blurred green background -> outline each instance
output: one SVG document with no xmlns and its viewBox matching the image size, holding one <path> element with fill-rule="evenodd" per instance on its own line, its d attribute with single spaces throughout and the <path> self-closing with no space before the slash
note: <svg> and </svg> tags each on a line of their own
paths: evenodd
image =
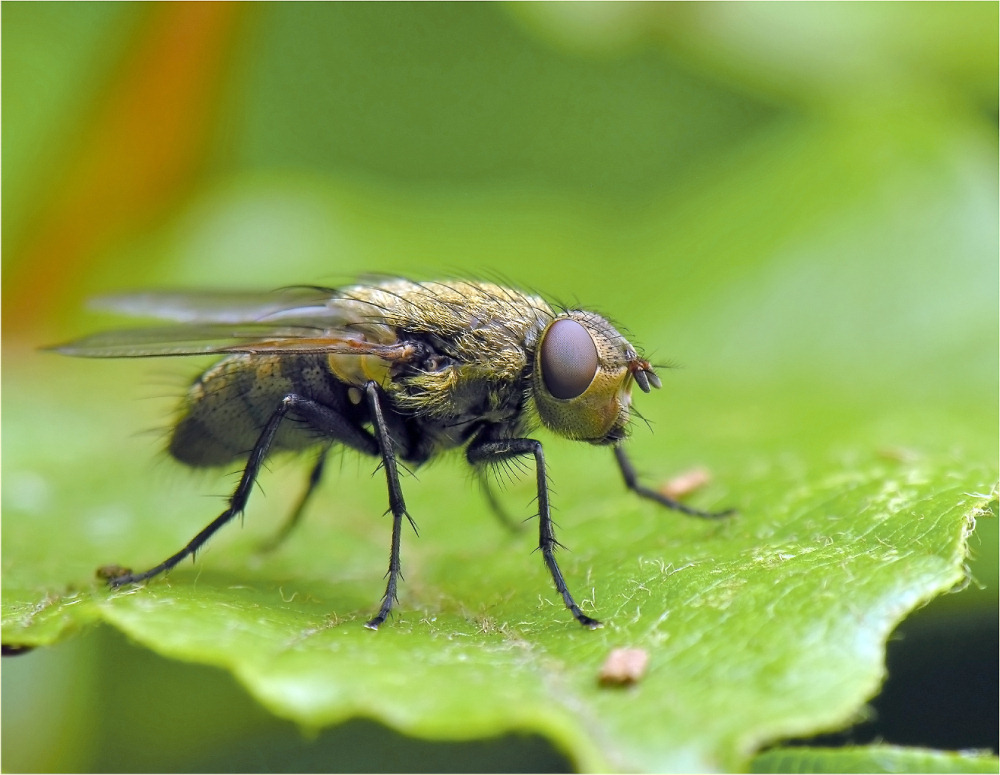
<svg viewBox="0 0 1000 775">
<path fill-rule="evenodd" d="M 885 439 L 887 456 L 951 455 L 996 462 L 998 414 L 997 62 L 998 8 L 995 3 L 183 4 L 3 3 L 3 493 L 5 513 L 43 512 L 46 486 L 32 471 L 56 471 L 87 452 L 89 441 L 54 426 L 63 413 L 100 410 L 107 439 L 124 439 L 140 427 L 135 398 L 149 394 L 142 367 L 102 369 L 37 353 L 36 348 L 113 322 L 84 312 L 86 297 L 111 290 L 147 287 L 273 287 L 296 283 L 338 284 L 369 271 L 416 277 L 499 275 L 568 303 L 585 303 L 625 323 L 656 360 L 684 366 L 668 387 L 671 397 L 641 410 L 683 444 L 676 457 L 734 466 L 749 450 L 819 454 L 807 439 L 821 437 L 824 451 L 851 455 L 858 438 Z M 570 766 L 547 742 L 528 736 L 473 746 L 410 742 L 361 721 L 306 742 L 253 705 L 226 675 L 158 660 L 104 631 L 3 663 L 4 770 L 286 769 L 545 770 Z M 996 515 L 973 536 L 975 583 L 915 616 L 909 635 L 889 649 L 894 674 L 916 669 L 917 697 L 930 697 L 919 676 L 957 671 L 947 684 L 965 733 L 982 721 L 980 737 L 917 738 L 876 730 L 893 742 L 950 747 L 996 747 Z M 150 716 L 111 713 L 153 702 L 167 698 Z"/>
</svg>

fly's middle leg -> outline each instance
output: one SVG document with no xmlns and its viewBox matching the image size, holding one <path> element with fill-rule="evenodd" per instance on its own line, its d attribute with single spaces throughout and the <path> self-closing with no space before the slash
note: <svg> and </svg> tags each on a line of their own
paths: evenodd
<svg viewBox="0 0 1000 775">
<path fill-rule="evenodd" d="M 283 525 L 272 537 L 260 546 L 260 552 L 265 553 L 272 552 L 282 544 L 299 523 L 307 505 L 320 482 L 324 471 L 326 460 L 330 450 L 330 446 L 326 446 L 320 452 L 309 475 L 307 486 L 296 505 Z"/>
<path fill-rule="evenodd" d="M 212 535 L 245 509 L 253 484 L 270 449 L 280 425 L 290 412 L 323 435 L 367 454 L 375 456 L 378 452 L 377 443 L 370 433 L 334 410 L 311 399 L 295 394 L 288 394 L 283 398 L 266 423 L 251 451 L 237 487 L 230 498 L 228 508 L 202 530 L 182 549 L 161 563 L 142 573 L 131 573 L 109 579 L 108 584 L 114 588 L 144 581 L 171 569 L 188 556 L 193 556 Z"/>
<path fill-rule="evenodd" d="M 547 477 L 542 446 L 540 442 L 533 439 L 522 438 L 491 441 L 474 441 L 467 451 L 467 459 L 473 465 L 496 462 L 523 455 L 534 455 L 536 474 L 537 500 L 539 511 L 539 548 L 552 577 L 556 590 L 562 597 L 566 606 L 580 624 L 591 629 L 599 628 L 602 624 L 597 620 L 584 614 L 572 597 L 555 557 L 555 548 L 561 546 L 556 539 L 550 511 Z"/>
<path fill-rule="evenodd" d="M 512 533 L 520 532 L 523 525 L 515 522 L 503 506 L 498 498 L 496 493 L 493 488 L 487 471 L 484 470 L 479 472 L 480 482 L 482 490 L 488 505 L 500 524 L 507 530 Z"/>
</svg>

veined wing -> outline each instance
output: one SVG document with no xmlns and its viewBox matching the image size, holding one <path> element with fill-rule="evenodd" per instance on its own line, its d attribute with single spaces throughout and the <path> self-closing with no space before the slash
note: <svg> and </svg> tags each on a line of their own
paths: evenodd
<svg viewBox="0 0 1000 775">
<path fill-rule="evenodd" d="M 126 358 L 244 353 L 373 355 L 388 361 L 405 361 L 417 352 L 413 345 L 391 341 L 375 342 L 358 332 L 343 330 L 325 330 L 319 327 L 297 326 L 280 326 L 250 323 L 237 325 L 216 324 L 172 326 L 106 331 L 47 349 L 71 356 L 99 358 Z"/>
<path fill-rule="evenodd" d="M 92 307 L 135 317 L 146 317 L 192 324 L 228 324 L 255 323 L 276 318 L 302 320 L 327 317 L 331 314 L 328 304 L 336 292 L 332 289 L 309 286 L 294 286 L 267 292 L 213 291 L 148 291 L 100 296 L 90 301 Z"/>
</svg>

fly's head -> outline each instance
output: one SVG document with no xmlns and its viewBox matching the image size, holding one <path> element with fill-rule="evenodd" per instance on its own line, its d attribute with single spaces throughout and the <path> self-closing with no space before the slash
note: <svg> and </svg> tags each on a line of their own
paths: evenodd
<svg viewBox="0 0 1000 775">
<path fill-rule="evenodd" d="M 537 348 L 532 375 L 532 389 L 538 414 L 545 427 L 563 436 L 596 444 L 614 444 L 625 437 L 630 416 L 631 390 L 633 381 L 645 392 L 662 385 L 648 362 L 638 356 L 633 346 L 605 319 L 591 312 L 573 310 L 559 315 L 544 329 Z"/>
</svg>

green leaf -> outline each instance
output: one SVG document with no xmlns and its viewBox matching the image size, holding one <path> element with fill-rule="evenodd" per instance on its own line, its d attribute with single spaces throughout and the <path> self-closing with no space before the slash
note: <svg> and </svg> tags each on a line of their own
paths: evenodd
<svg viewBox="0 0 1000 775">
<path fill-rule="evenodd" d="M 103 620 L 164 657 L 224 667 L 276 715 L 315 729 L 358 716 L 380 720 L 408 734 L 441 739 L 465 739 L 518 730 L 537 730 L 551 739 L 583 769 L 658 770 L 738 768 L 762 741 L 848 724 L 881 682 L 884 639 L 909 610 L 963 581 L 967 531 L 989 499 L 993 472 L 958 461 L 908 464 L 876 458 L 812 466 L 792 460 L 719 471 L 699 502 L 705 506 L 739 505 L 740 515 L 718 523 L 671 514 L 620 492 L 608 453 L 554 442 L 548 446 L 559 511 L 562 568 L 585 609 L 606 620 L 596 632 L 581 629 L 561 606 L 528 532 L 508 534 L 449 463 L 403 481 L 422 535 L 403 537 L 405 581 L 395 618 L 375 634 L 362 626 L 381 593 L 388 537 L 380 482 L 348 463 L 297 534 L 275 555 L 262 558 L 253 550 L 277 522 L 264 518 L 292 501 L 296 486 L 288 466 L 263 481 L 269 497 L 255 497 L 244 532 L 231 527 L 191 564 L 148 586 L 109 593 L 92 576 L 105 561 L 146 567 L 175 550 L 212 515 L 211 501 L 155 484 L 116 445 L 99 412 L 58 418 L 61 433 L 89 441 L 86 458 L 64 464 L 57 481 L 27 467 L 31 452 L 18 454 L 4 518 L 4 644 L 47 646 L 82 625 Z M 648 672 L 632 687 L 602 687 L 597 676 L 612 648 L 641 648 L 649 654 Z M 18 443 L 32 430 L 28 407 L 13 407 L 5 432 Z M 670 464 L 643 446 L 640 468 L 665 472 Z M 514 506 L 530 499 L 530 481 L 505 495 Z M 28 512 L 32 487 L 44 510 L 33 518 Z M 55 394 L 35 391 L 34 399 L 55 405 Z"/>
<path fill-rule="evenodd" d="M 750 771 L 756 773 L 996 773 L 1000 764 L 997 757 L 983 754 L 959 752 L 955 753 L 903 748 L 883 745 L 865 747 L 850 747 L 838 749 L 810 748 L 780 748 L 771 750 L 754 757 Z"/>
<path fill-rule="evenodd" d="M 595 57 L 576 50 L 570 34 L 551 46 L 542 20 L 498 6 L 234 6 L 203 29 L 196 5 L 109 12 L 73 6 L 91 31 L 63 56 L 44 6 L 16 6 L 14 45 L 4 46 L 5 91 L 36 112 L 8 111 L 19 173 L 4 180 L 4 215 L 16 221 L 4 259 L 3 644 L 52 648 L 5 664 L 4 743 L 36 757 L 23 770 L 102 770 L 127 759 L 160 770 L 168 747 L 181 768 L 245 750 L 265 723 L 329 734 L 374 756 L 392 746 L 351 739 L 364 718 L 426 741 L 544 736 L 580 770 L 744 770 L 764 744 L 841 728 L 864 717 L 884 678 L 885 639 L 913 609 L 969 581 L 988 587 L 936 599 L 968 620 L 995 617 L 997 436 L 996 5 L 929 5 L 918 15 L 896 6 L 799 6 L 790 17 L 761 6 L 707 5 L 695 15 L 670 5 L 558 6 L 558 13 L 624 13 L 619 39 Z M 637 422 L 631 446 L 636 465 L 654 487 L 695 465 L 708 468 L 711 481 L 689 501 L 700 508 L 738 507 L 733 519 L 712 523 L 666 512 L 625 493 L 608 452 L 542 436 L 555 492 L 562 569 L 579 602 L 606 626 L 585 632 L 567 615 L 535 548 L 534 523 L 513 534 L 491 517 L 457 454 L 402 482 L 422 535 L 403 535 L 404 581 L 395 617 L 376 634 L 362 628 L 382 593 L 389 545 L 384 481 L 369 460 L 334 465 L 300 530 L 275 554 L 256 553 L 301 492 L 310 460 L 270 461 L 241 527 L 230 525 L 191 562 L 142 588 L 108 592 L 94 574 L 109 562 L 145 569 L 178 549 L 221 510 L 235 482 L 221 472 L 192 477 L 153 455 L 174 408 L 135 399 L 180 394 L 184 379 L 138 388 L 149 374 L 194 375 L 195 361 L 151 365 L 70 361 L 27 349 L 100 326 L 72 318 L 87 288 L 335 283 L 372 269 L 414 276 L 500 274 L 607 313 L 624 323 L 656 359 L 686 366 L 661 372 L 665 388 L 635 401 L 656 434 Z M 150 140 L 93 106 L 105 98 L 136 119 L 165 104 L 184 127 L 203 127 L 204 162 L 180 165 L 161 145 L 185 141 L 167 130 Z M 144 70 L 104 52 L 160 51 L 202 28 L 205 57 L 185 60 L 211 88 L 176 75 L 169 56 L 151 56 Z M 600 684 L 602 664 L 620 646 L 645 650 L 649 668 L 631 687 Z M 758 766 L 848 769 L 829 755 L 773 751 L 755 760 Z M 92 196 L 89 181 L 150 168 L 151 200 L 117 184 Z M 531 475 L 500 494 L 515 519 L 532 515 Z M 60 173 L 69 158 L 80 182 L 67 201 Z M 36 100 L 40 62 L 58 85 Z M 918 750 L 889 757 L 917 770 Z M 340 758 L 314 767 L 327 771 L 359 760 Z M 120 759 L 118 744 L 147 758 Z"/>
</svg>

